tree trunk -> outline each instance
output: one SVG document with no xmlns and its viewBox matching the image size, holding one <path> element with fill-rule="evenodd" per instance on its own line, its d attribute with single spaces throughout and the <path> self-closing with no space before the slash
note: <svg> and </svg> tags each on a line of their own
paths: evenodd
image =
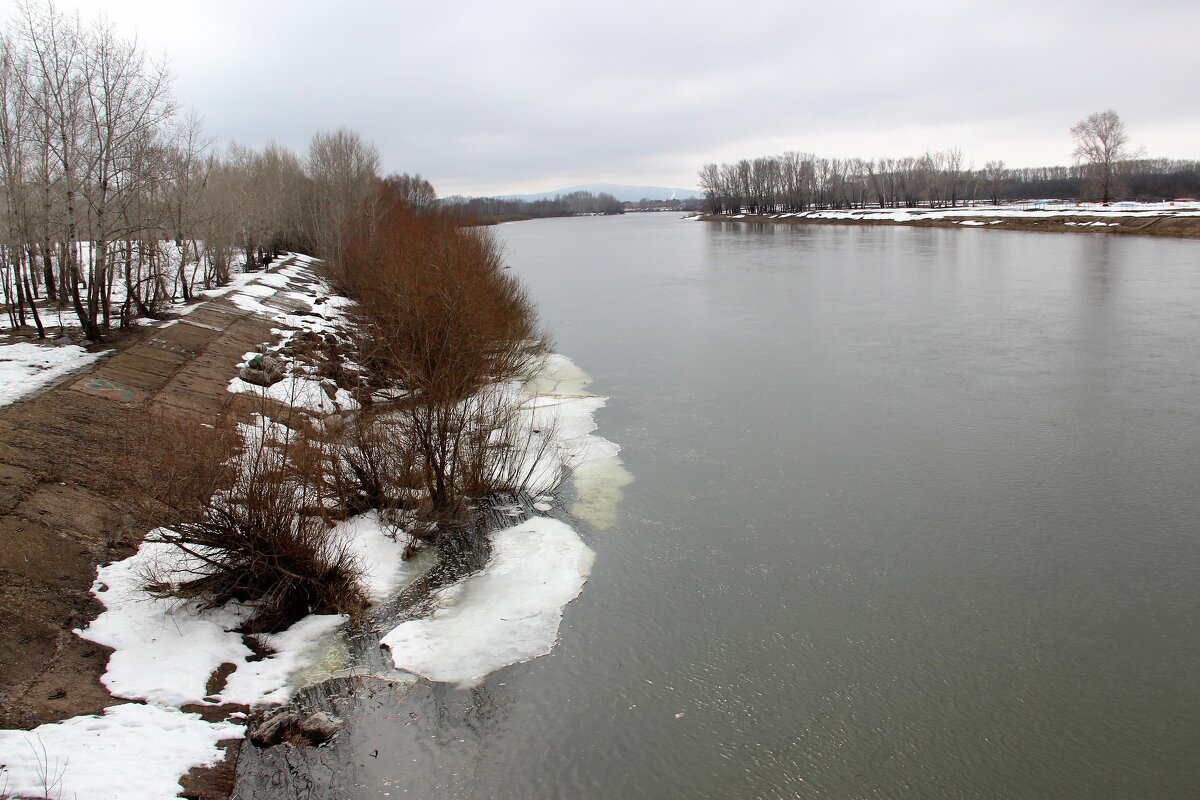
<svg viewBox="0 0 1200 800">
<path fill-rule="evenodd" d="M 38 339 L 45 339 L 45 330 L 35 305 L 31 299 L 29 303 L 31 313 L 38 332 Z M 25 292 L 27 299 L 30 293 L 30 286 L 28 272 L 23 275 L 25 283 Z M 30 272 L 34 268 L 31 254 L 29 264 Z"/>
</svg>

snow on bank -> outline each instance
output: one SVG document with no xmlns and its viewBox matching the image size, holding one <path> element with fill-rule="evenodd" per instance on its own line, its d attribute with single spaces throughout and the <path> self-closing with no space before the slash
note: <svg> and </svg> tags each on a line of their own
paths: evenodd
<svg viewBox="0 0 1200 800">
<path fill-rule="evenodd" d="M 77 634 L 88 640 L 113 648 L 102 682 L 114 696 L 166 705 L 237 703 L 252 705 L 286 701 L 298 686 L 292 678 L 323 660 L 336 630 L 347 621 L 344 615 L 309 615 L 284 632 L 257 637 L 276 652 L 263 660 L 251 661 L 253 653 L 236 630 L 252 609 L 235 604 L 219 609 L 201 610 L 197 604 L 150 596 L 144 589 L 148 572 L 154 569 L 178 570 L 187 566 L 177 547 L 161 542 L 145 541 L 134 556 L 100 568 L 92 592 L 107 609 Z M 420 565 L 400 559 L 407 538 L 394 538 L 375 512 L 371 512 L 339 524 L 333 532 L 358 559 L 365 572 L 364 585 L 373 601 L 384 599 L 419 575 Z M 222 691 L 210 697 L 207 691 L 208 678 L 222 663 L 235 666 Z"/>
<path fill-rule="evenodd" d="M 981 218 L 995 221 L 985 224 L 995 224 L 1003 219 L 1043 219 L 1065 217 L 1128 218 L 1147 219 L 1155 217 L 1200 217 L 1200 203 L 1190 202 L 1145 203 L 1133 202 L 1118 202 L 1107 205 L 1056 200 L 1046 200 L 1002 205 L 979 204 L 945 208 L 871 208 L 819 210 L 764 214 L 765 218 L 776 219 L 851 220 L 905 222 L 940 219 Z M 743 213 L 723 217 L 727 219 L 744 219 L 747 215 Z M 963 220 L 958 224 L 979 225 L 984 223 Z M 1103 226 L 1098 222 L 1090 225 Z"/>
<path fill-rule="evenodd" d="M 345 307 L 353 304 L 348 299 L 332 295 L 328 287 L 313 270 L 314 259 L 298 254 L 284 254 L 284 258 L 293 259 L 293 263 L 268 273 L 260 273 L 257 280 L 241 287 L 229 295 L 229 300 L 239 308 L 280 324 L 290 329 L 300 329 L 316 333 L 325 333 L 340 330 L 346 323 Z M 284 304 L 301 306 L 297 314 L 285 308 L 267 305 L 265 301 L 276 299 L 282 291 Z M 287 289 L 294 284 L 299 284 L 303 291 Z"/>
<path fill-rule="evenodd" d="M 108 352 L 92 353 L 77 345 L 47 346 L 24 342 L 0 343 L 0 406 L 7 405 L 50 385 L 67 375 L 90 365 L 109 354 Z"/>
<path fill-rule="evenodd" d="M 271 273 L 263 274 L 260 279 L 229 298 L 236 306 L 285 326 L 271 332 L 276 336 L 275 347 L 284 346 L 301 331 L 316 333 L 344 332 L 349 323 L 344 309 L 354 303 L 346 298 L 331 294 L 330 288 L 312 269 L 311 258 L 297 255 L 290 255 L 296 262 Z M 344 411 L 355 411 L 360 407 L 350 392 L 328 380 L 323 381 L 303 374 L 314 370 L 298 361 L 275 354 L 275 358 L 283 362 L 286 377 L 265 388 L 236 376 L 229 381 L 228 390 L 233 393 L 255 394 L 321 416 Z M 282 302 L 290 307 L 298 304 L 306 309 L 298 315 L 263 303 L 282 294 Z M 243 369 L 258 353 L 245 354 L 245 360 L 237 366 Z M 357 365 L 346 361 L 346 367 L 355 371 L 362 371 Z"/>
<path fill-rule="evenodd" d="M 178 779 L 194 767 L 211 766 L 224 760 L 224 753 L 216 746 L 219 741 L 243 738 L 244 725 L 205 722 L 196 714 L 151 705 L 123 704 L 107 708 L 103 715 L 79 716 L 57 723 L 43 725 L 31 731 L 0 731 L 0 792 L 16 796 L 72 798 L 76 800 L 159 800 L 176 796 L 182 789 Z"/>
<path fill-rule="evenodd" d="M 502 667 L 550 653 L 556 643 L 564 606 L 578 596 L 591 570 L 594 554 L 571 528 L 557 519 L 536 517 L 493 535 L 493 556 L 484 570 L 437 592 L 433 616 L 404 622 L 385 636 L 381 643 L 388 647 L 396 667 L 434 680 L 469 686 Z"/>
<path fill-rule="evenodd" d="M 305 410 L 318 415 L 328 415 L 343 410 L 357 410 L 359 406 L 349 391 L 335 386 L 334 398 L 330 397 L 321 381 L 294 374 L 290 374 L 268 387 L 251 383 L 239 377 L 232 378 L 228 386 L 229 392 L 252 394 L 274 400 L 286 406 Z"/>
<path fill-rule="evenodd" d="M 177 779 L 193 767 L 213 765 L 225 757 L 215 743 L 244 736 L 244 725 L 209 722 L 175 708 L 179 705 L 237 703 L 252 705 L 286 701 L 306 678 L 327 676 L 332 653 L 347 653 L 341 632 L 347 617 L 310 615 L 279 634 L 256 637 L 274 651 L 271 656 L 251 662 L 252 652 L 237 629 L 251 609 L 236 604 L 203 611 L 197 604 L 153 597 L 143 589 L 151 567 L 187 568 L 180 550 L 162 542 L 145 541 L 134 556 L 98 569 L 93 591 L 106 610 L 77 635 L 113 648 L 102 682 L 115 697 L 148 701 L 150 705 L 116 704 L 99 716 L 82 716 L 28 731 L 0 731 L 0 793 L 75 798 L 173 798 L 181 788 Z M 310 259 L 298 256 L 297 263 L 275 272 L 238 275 L 232 284 L 205 296 L 233 293 L 245 303 L 255 303 L 273 319 L 298 328 L 324 330 L 343 318 L 344 299 L 320 296 L 327 290 L 309 269 Z M 417 576 L 426 559 L 401 560 L 407 539 L 397 536 L 373 513 L 342 523 L 333 535 L 341 537 L 363 566 L 365 587 L 373 599 L 383 599 Z M 103 356 L 74 347 L 48 348 L 25 344 L 0 347 L 0 405 Z M 295 280 L 307 282 L 308 292 L 288 292 L 289 308 L 306 303 L 311 310 L 295 315 L 261 304 Z M 328 399 L 318 382 L 298 377 L 300 401 L 323 413 Z M 234 667 L 220 693 L 207 695 L 209 678 L 222 664 Z M 243 426 L 243 436 L 267 436 L 276 424 L 266 420 L 259 426 Z M 343 390 L 334 397 L 342 408 L 354 407 Z M 56 358 L 64 367 L 51 375 Z"/>
<path fill-rule="evenodd" d="M 113 648 L 102 682 L 114 697 L 145 700 L 167 706 L 205 702 L 207 678 L 224 662 L 243 664 L 253 653 L 233 630 L 243 617 L 236 609 L 220 609 L 201 612 L 195 603 L 182 604 L 171 599 L 150 597 L 144 590 L 147 572 L 162 565 L 180 566 L 179 549 L 161 542 L 147 541 L 129 558 L 99 568 L 92 592 L 107 609 L 84 629 L 75 631 L 82 638 Z"/>
<path fill-rule="evenodd" d="M 114 705 L 100 717 L 79 717 L 30 732 L 0 732 L 0 763 L 12 767 L 9 789 L 38 792 L 48 764 L 61 777 L 64 797 L 170 797 L 178 791 L 176 780 L 192 766 L 216 763 L 222 756 L 215 742 L 244 735 L 242 725 L 205 722 L 172 706 L 240 703 L 252 706 L 285 701 L 306 681 L 323 678 L 348 666 L 343 617 L 310 615 L 279 634 L 258 637 L 275 652 L 257 662 L 238 629 L 251 609 L 237 604 L 203 611 L 197 604 L 152 597 L 143 588 L 153 566 L 181 567 L 179 550 L 162 542 L 146 541 L 133 557 L 99 568 L 93 591 L 106 610 L 78 635 L 114 649 L 102 681 L 116 697 L 146 700 L 153 705 Z M 594 554 L 571 528 L 557 520 L 538 517 L 495 534 L 493 557 L 483 571 L 437 593 L 433 617 L 401 624 L 384 639 L 398 667 L 439 680 L 468 684 L 503 666 L 549 653 L 556 644 L 564 606 L 578 596 L 591 570 Z M 542 376 L 530 383 L 521 423 L 533 435 L 554 437 L 546 442 L 557 458 L 553 477 L 569 464 L 579 472 L 606 462 L 620 468 L 619 447 L 596 435 L 594 415 L 605 399 L 582 393 L 590 379 L 565 357 L 553 356 Z M 343 298 L 321 296 L 324 288 L 302 263 L 239 285 L 233 299 L 287 325 L 307 330 L 332 330 L 344 323 Z M 364 569 L 364 586 L 373 601 L 386 600 L 425 570 L 432 555 L 405 562 L 400 556 L 408 539 L 396 536 L 376 513 L 369 513 L 340 524 L 337 530 Z M 289 398 L 319 414 L 352 407 L 352 399 L 338 395 L 331 401 L 318 382 L 295 374 L 285 382 Z M 297 278 L 310 279 L 306 292 L 286 292 L 292 304 L 304 300 L 314 311 L 297 316 L 262 304 Z M 222 664 L 233 667 L 220 691 L 209 695 L 208 680 Z M 275 423 L 265 420 L 242 434 L 266 436 Z M 620 486 L 608 500 L 614 514 Z M 535 508 L 550 510 L 543 496 Z M 154 760 L 154 769 L 142 768 L 147 759 Z"/>
</svg>

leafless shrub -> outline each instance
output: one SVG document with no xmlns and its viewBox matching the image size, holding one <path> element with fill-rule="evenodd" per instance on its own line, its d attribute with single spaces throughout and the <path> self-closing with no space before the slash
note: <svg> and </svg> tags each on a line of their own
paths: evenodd
<svg viewBox="0 0 1200 800">
<path fill-rule="evenodd" d="M 555 490 L 568 475 L 566 465 L 559 463 L 557 455 L 557 422 L 549 421 L 541 427 L 534 427 L 520 401 L 510 393 L 501 391 L 483 391 L 469 402 L 472 417 L 465 426 L 465 436 L 459 457 L 460 463 L 455 471 L 461 475 L 461 493 L 467 497 L 480 498 L 501 495 L 520 495 L 534 491 L 546 492 Z"/>
<path fill-rule="evenodd" d="M 176 565 L 158 568 L 147 577 L 151 590 L 159 595 L 199 601 L 203 607 L 214 608 L 236 601 L 254 604 L 254 612 L 242 627 L 245 632 L 278 631 L 309 613 L 358 613 L 367 602 L 359 581 L 360 567 L 344 543 L 332 535 L 331 523 L 323 512 L 324 461 L 320 444 L 310 440 L 303 426 L 292 428 L 259 417 L 260 423 L 248 434 L 231 482 L 220 489 L 204 507 L 198 519 L 178 525 L 176 530 L 161 529 L 158 540 L 174 545 L 186 556 Z"/>
<path fill-rule="evenodd" d="M 417 455 L 403 429 L 394 415 L 368 408 L 348 418 L 327 419 L 326 428 L 330 435 L 328 475 L 331 489 L 348 514 L 352 515 L 375 509 L 383 511 L 416 508 L 415 493 L 420 487 L 417 468 Z"/>
<path fill-rule="evenodd" d="M 498 244 L 487 230 L 461 227 L 456 220 L 437 214 L 414 214 L 402 204 L 391 209 L 370 234 L 349 240 L 343 261 L 334 265 L 335 280 L 358 304 L 354 337 L 358 356 L 380 385 L 403 387 L 404 393 L 386 412 L 387 438 L 360 437 L 357 443 L 371 448 L 398 447 L 404 458 L 400 469 L 386 470 L 391 480 L 419 480 L 421 490 L 420 519 L 437 524 L 426 530 L 447 530 L 468 520 L 474 503 L 494 492 L 516 490 L 526 482 L 516 472 L 516 464 L 526 464 L 529 447 L 519 448 L 514 440 L 517 400 L 493 387 L 526 375 L 543 359 L 548 340 L 538 327 L 535 310 L 523 286 L 505 269 Z M 348 460 L 360 481 L 363 497 L 376 506 L 390 497 L 380 455 Z"/>
</svg>

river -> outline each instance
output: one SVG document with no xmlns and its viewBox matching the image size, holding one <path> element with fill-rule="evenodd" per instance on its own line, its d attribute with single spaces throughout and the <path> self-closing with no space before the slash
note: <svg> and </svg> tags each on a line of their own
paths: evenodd
<svg viewBox="0 0 1200 800">
<path fill-rule="evenodd" d="M 400 711 L 357 722 L 364 751 L 345 767 L 361 797 L 564 798 L 1193 798 L 1200 787 L 1200 533 L 1200 247 L 1194 242 L 1116 236 L 854 226 L 768 226 L 682 221 L 669 213 L 523 222 L 498 227 L 511 266 L 530 288 L 557 343 L 610 399 L 596 419 L 633 477 L 614 509 L 579 520 L 578 529 L 597 556 L 590 580 L 567 610 L 553 654 L 501 670 L 473 690 L 423 685 Z"/>
</svg>

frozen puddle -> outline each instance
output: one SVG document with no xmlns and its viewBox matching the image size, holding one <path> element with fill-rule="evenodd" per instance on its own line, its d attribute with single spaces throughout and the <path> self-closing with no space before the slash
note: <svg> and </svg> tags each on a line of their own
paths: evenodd
<svg viewBox="0 0 1200 800">
<path fill-rule="evenodd" d="M 564 606 L 579 595 L 591 569 L 595 554 L 570 527 L 557 519 L 537 517 L 494 534 L 492 558 L 483 570 L 435 593 L 435 611 L 431 617 L 404 622 L 385 636 L 381 643 L 388 647 L 396 667 L 436 681 L 472 686 L 494 670 L 550 653 L 556 643 Z"/>
</svg>

